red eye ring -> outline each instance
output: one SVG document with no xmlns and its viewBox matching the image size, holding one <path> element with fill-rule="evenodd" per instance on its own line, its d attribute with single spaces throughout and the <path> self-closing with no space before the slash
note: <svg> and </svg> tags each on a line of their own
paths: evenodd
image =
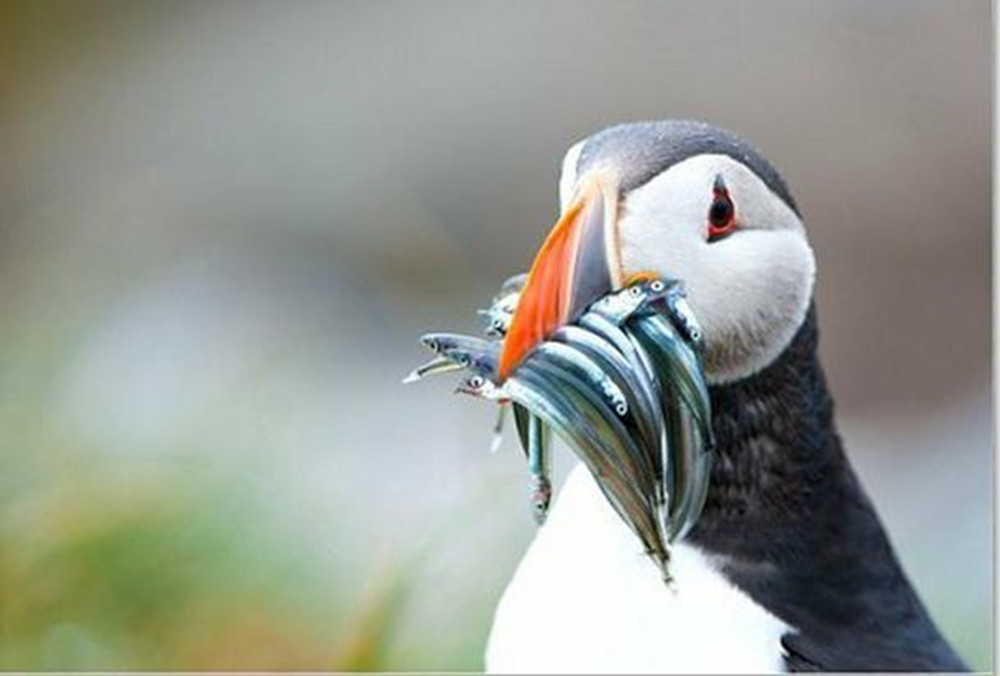
<svg viewBox="0 0 1000 676">
<path fill-rule="evenodd" d="M 713 242 L 730 234 L 736 229 L 735 207 L 720 174 L 716 179 L 713 189 L 714 198 L 708 213 L 708 241 Z"/>
</svg>

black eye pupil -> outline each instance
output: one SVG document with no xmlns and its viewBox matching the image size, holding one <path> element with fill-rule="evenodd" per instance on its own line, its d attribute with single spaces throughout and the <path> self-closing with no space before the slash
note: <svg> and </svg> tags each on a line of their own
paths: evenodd
<svg viewBox="0 0 1000 676">
<path fill-rule="evenodd" d="M 717 198 L 711 206 L 709 213 L 710 222 L 717 227 L 722 227 L 727 226 L 732 214 L 732 205 L 726 198 Z"/>
</svg>

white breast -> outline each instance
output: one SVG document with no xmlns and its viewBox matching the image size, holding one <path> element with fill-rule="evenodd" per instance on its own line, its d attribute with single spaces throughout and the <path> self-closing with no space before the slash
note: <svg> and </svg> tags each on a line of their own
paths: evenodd
<svg viewBox="0 0 1000 676">
<path fill-rule="evenodd" d="M 789 628 L 728 582 L 703 552 L 682 543 L 672 549 L 671 570 L 675 587 L 667 588 L 654 564 L 643 553 L 639 542 L 606 501 L 589 472 L 581 464 L 571 472 L 549 516 L 519 566 L 496 611 L 486 654 L 486 669 L 491 672 L 550 672 L 577 673 L 614 672 L 759 673 L 784 671 L 779 639 Z"/>
</svg>

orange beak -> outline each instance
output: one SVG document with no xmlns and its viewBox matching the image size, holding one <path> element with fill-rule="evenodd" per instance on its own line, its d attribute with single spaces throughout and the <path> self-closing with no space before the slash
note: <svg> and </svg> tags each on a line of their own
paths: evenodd
<svg viewBox="0 0 1000 676">
<path fill-rule="evenodd" d="M 591 175 L 582 180 L 573 201 L 569 204 L 541 247 L 533 263 L 503 344 L 498 372 L 501 381 L 507 378 L 530 351 L 560 326 L 575 321 L 590 304 L 622 285 L 616 230 L 617 192 L 607 178 L 601 175 Z"/>
</svg>

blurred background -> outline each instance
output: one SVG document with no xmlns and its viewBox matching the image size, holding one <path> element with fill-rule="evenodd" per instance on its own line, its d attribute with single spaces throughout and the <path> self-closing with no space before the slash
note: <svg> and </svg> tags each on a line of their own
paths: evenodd
<svg viewBox="0 0 1000 676">
<path fill-rule="evenodd" d="M 635 119 L 694 116 L 728 127 L 753 140 L 784 174 L 800 204 L 818 257 L 822 350 L 847 448 L 891 533 L 906 568 L 940 626 L 974 668 L 991 669 L 992 540 L 990 4 L 984 0 L 917 1 L 737 2 L 324 2 L 5 2 L 0 5 L 0 669 L 478 669 L 493 607 L 532 535 L 523 462 L 512 438 L 490 456 L 491 406 L 451 394 L 449 378 L 402 387 L 399 379 L 427 356 L 415 339 L 428 329 L 477 330 L 475 312 L 503 278 L 526 267 L 556 214 L 556 182 L 562 154 L 573 142 L 608 124 Z"/>
</svg>

